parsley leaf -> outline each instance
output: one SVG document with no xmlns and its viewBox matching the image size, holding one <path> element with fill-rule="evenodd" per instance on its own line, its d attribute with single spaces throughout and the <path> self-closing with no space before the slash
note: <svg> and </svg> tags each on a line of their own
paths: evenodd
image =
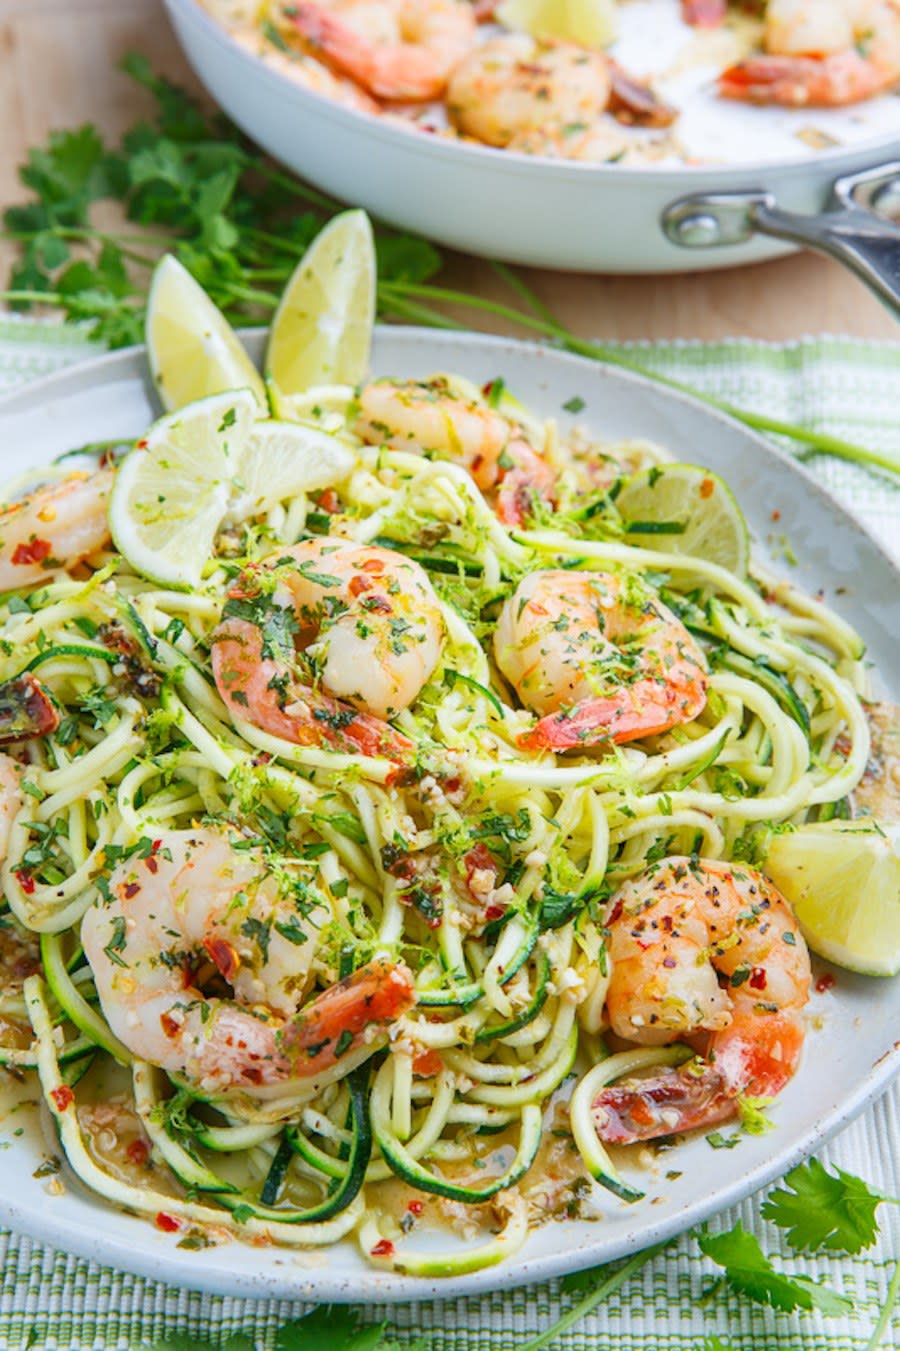
<svg viewBox="0 0 900 1351">
<path fill-rule="evenodd" d="M 878 1230 L 875 1212 L 882 1201 L 900 1204 L 898 1200 L 874 1191 L 861 1179 L 838 1168 L 831 1174 L 815 1157 L 786 1174 L 783 1185 L 772 1192 L 761 1208 L 762 1215 L 786 1231 L 787 1240 L 796 1251 L 816 1252 L 823 1250 L 856 1254 L 874 1243 Z"/>
<path fill-rule="evenodd" d="M 819 1309 L 823 1314 L 835 1316 L 853 1311 L 853 1301 L 808 1278 L 797 1276 L 792 1277 L 777 1271 L 762 1251 L 757 1240 L 738 1222 L 731 1230 L 720 1234 L 703 1233 L 698 1236 L 699 1246 L 706 1256 L 724 1268 L 726 1279 L 733 1288 L 756 1302 L 787 1312 L 797 1309 Z"/>
<path fill-rule="evenodd" d="M 284 1324 L 276 1336 L 275 1351 L 374 1351 L 382 1346 L 387 1326 L 386 1322 L 365 1326 L 359 1326 L 359 1316 L 354 1308 L 342 1306 L 319 1306 L 303 1317 Z"/>
</svg>

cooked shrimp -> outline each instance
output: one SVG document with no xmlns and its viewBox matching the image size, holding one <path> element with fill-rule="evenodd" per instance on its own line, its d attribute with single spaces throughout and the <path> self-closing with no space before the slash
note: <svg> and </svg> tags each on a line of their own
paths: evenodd
<svg viewBox="0 0 900 1351">
<path fill-rule="evenodd" d="M 493 638 L 496 663 L 527 707 L 541 716 L 535 727 L 519 739 L 523 748 L 562 751 L 613 742 L 618 744 L 659 733 L 696 717 L 705 706 L 707 678 L 705 656 L 680 621 L 635 576 L 559 570 L 534 573 L 524 578 L 502 609 Z"/>
<path fill-rule="evenodd" d="M 150 849 L 118 864 L 108 876 L 108 901 L 99 900 L 82 921 L 82 943 L 93 972 L 103 1012 L 113 1032 L 133 1054 L 165 1070 L 185 1075 L 208 1091 L 261 1088 L 319 1076 L 346 1055 L 350 1066 L 383 1045 L 385 1026 L 414 1004 L 413 978 L 405 966 L 380 957 L 304 1005 L 319 928 L 331 918 L 327 904 L 303 873 L 284 863 L 284 880 L 273 877 L 259 852 L 236 851 L 227 834 L 207 830 L 166 832 Z M 210 962 L 231 989 L 231 997 L 208 996 L 195 984 L 200 967 Z"/>
<path fill-rule="evenodd" d="M 296 31 L 291 20 L 273 9 L 270 24 L 261 30 L 256 22 L 231 27 L 231 36 L 234 42 L 248 51 L 255 57 L 262 57 L 268 65 L 290 80 L 313 92 L 352 109 L 376 115 L 381 113 L 382 107 L 351 79 L 333 72 L 319 60 L 301 49 L 296 43 Z"/>
<path fill-rule="evenodd" d="M 380 380 L 364 386 L 359 396 L 360 412 L 354 430 L 369 443 L 451 460 L 467 469 L 483 492 L 498 489 L 496 507 L 499 518 L 507 524 L 523 525 L 536 500 L 552 501 L 555 476 L 552 469 L 525 437 L 523 429 L 483 402 L 465 398 L 439 376 L 423 382 Z"/>
<path fill-rule="evenodd" d="M 331 0 L 328 4 L 304 2 L 291 6 L 290 19 L 309 49 L 377 98 L 395 101 L 424 101 L 441 96 L 452 71 L 474 41 L 476 22 L 469 0 Z"/>
<path fill-rule="evenodd" d="M 718 90 L 724 97 L 763 104 L 836 106 L 856 103 L 893 88 L 900 80 L 900 0 L 768 0 L 765 17 L 765 55 L 752 56 L 721 74 Z"/>
<path fill-rule="evenodd" d="M 104 546 L 109 538 L 107 507 L 113 479 L 112 470 L 100 470 L 92 474 L 77 472 L 58 482 L 42 487 L 21 500 L 8 504 L 0 510 L 0 591 L 7 591 L 44 580 L 55 569 L 72 565 Z"/>
<path fill-rule="evenodd" d="M 279 737 L 298 744 L 325 744 L 337 750 L 408 760 L 413 744 L 385 721 L 410 705 L 433 673 L 441 653 L 444 628 L 438 600 L 422 567 L 394 551 L 326 536 L 277 552 L 265 567 L 246 573 L 232 590 L 220 624 L 212 635 L 213 671 L 218 690 L 233 715 Z"/>
<path fill-rule="evenodd" d="M 727 0 L 681 0 L 681 13 L 684 22 L 693 27 L 706 27 L 711 28 L 718 27 L 725 18 L 727 11 Z"/>
<path fill-rule="evenodd" d="M 592 125 L 609 104 L 611 85 L 608 62 L 603 55 L 568 44 L 540 42 L 525 34 L 508 34 L 494 38 L 473 49 L 460 63 L 450 79 L 447 95 L 448 114 L 459 130 L 489 145 L 515 149 L 519 138 L 545 133 L 556 128 Z"/>
<path fill-rule="evenodd" d="M 615 1035 L 645 1045 L 664 1044 L 700 1033 L 708 1033 L 705 1063 L 658 1071 L 650 1078 L 604 1089 L 594 1103 L 597 1132 L 606 1142 L 627 1143 L 719 1122 L 737 1114 L 739 1095 L 775 1097 L 794 1074 L 805 1037 L 801 1012 L 808 999 L 810 968 L 807 948 L 788 903 L 767 879 L 751 868 L 723 862 L 672 856 L 624 884 L 610 901 L 607 921 L 612 969 L 606 1008 Z"/>
<path fill-rule="evenodd" d="M 489 145 L 529 153 L 541 153 L 576 159 L 608 159 L 620 153 L 626 143 L 609 138 L 613 124 L 602 116 L 609 110 L 624 120 L 654 126 L 669 125 L 676 113 L 658 101 L 649 88 L 631 78 L 621 67 L 602 54 L 568 43 L 537 40 L 524 34 L 509 34 L 492 39 L 474 49 L 460 63 L 449 82 L 447 100 L 449 116 L 459 130 Z"/>
<path fill-rule="evenodd" d="M 29 670 L 0 684 L 0 745 L 6 745 L 52 733 L 59 726 L 60 718 L 59 712 L 46 689 Z"/>
</svg>

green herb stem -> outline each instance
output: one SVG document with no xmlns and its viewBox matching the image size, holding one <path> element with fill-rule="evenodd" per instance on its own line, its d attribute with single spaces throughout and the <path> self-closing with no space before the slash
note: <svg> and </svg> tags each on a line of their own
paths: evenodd
<svg viewBox="0 0 900 1351">
<path fill-rule="evenodd" d="M 897 1262 L 889 1285 L 885 1302 L 874 1328 L 872 1334 L 863 1351 L 876 1351 L 879 1346 L 890 1323 L 892 1314 L 900 1295 L 900 1262 Z"/>
<path fill-rule="evenodd" d="M 634 1255 L 593 1290 L 542 1333 L 515 1348 L 515 1351 L 539 1351 L 554 1339 L 580 1320 L 627 1282 L 634 1274 L 665 1249 L 669 1244 L 659 1244 Z"/>
<path fill-rule="evenodd" d="M 700 400 L 755 429 L 782 436 L 807 446 L 806 454 L 827 453 L 851 462 L 876 467 L 900 475 L 900 459 L 809 428 L 788 423 L 743 408 L 648 368 L 641 361 L 602 344 L 579 338 L 553 319 L 542 316 L 547 310 L 518 277 L 516 289 L 531 304 L 540 308 L 543 313 L 531 315 L 497 301 L 446 288 L 414 283 L 389 283 L 384 286 L 392 292 L 401 287 L 410 294 L 442 303 L 449 303 L 487 312 L 550 338 L 575 354 L 630 370 L 674 390 Z M 509 270 L 499 264 L 504 276 Z"/>
</svg>

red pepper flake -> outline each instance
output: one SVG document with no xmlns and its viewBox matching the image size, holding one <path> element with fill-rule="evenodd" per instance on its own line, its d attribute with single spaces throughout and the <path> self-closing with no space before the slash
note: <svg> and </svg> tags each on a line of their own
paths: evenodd
<svg viewBox="0 0 900 1351">
<path fill-rule="evenodd" d="M 657 1121 L 657 1117 L 655 1113 L 644 1099 L 640 1097 L 636 1097 L 634 1104 L 631 1109 L 631 1116 L 635 1124 L 642 1126 L 651 1126 L 655 1125 Z"/>
<path fill-rule="evenodd" d="M 749 987 L 758 991 L 765 990 L 767 986 L 767 976 L 764 968 L 760 967 L 754 967 L 751 972 L 749 979 Z"/>
<path fill-rule="evenodd" d="M 177 1232 L 181 1227 L 180 1221 L 175 1217 L 164 1212 L 158 1212 L 155 1218 L 156 1226 L 161 1230 L 168 1233 Z"/>
<path fill-rule="evenodd" d="M 160 1014 L 160 1021 L 163 1031 L 168 1038 L 173 1039 L 177 1036 L 180 1029 L 180 1025 L 172 1016 L 167 1013 Z"/>
<path fill-rule="evenodd" d="M 413 1199 L 409 1203 L 407 1208 L 409 1212 L 415 1216 L 420 1216 L 424 1210 L 424 1204 L 421 1200 Z"/>
<path fill-rule="evenodd" d="M 241 964 L 239 954 L 232 945 L 225 940 L 211 935 L 203 941 L 203 947 L 225 980 L 232 984 Z"/>
<path fill-rule="evenodd" d="M 134 1164 L 138 1166 L 142 1166 L 147 1162 L 150 1152 L 149 1144 L 144 1139 L 139 1137 L 134 1140 L 127 1146 L 126 1153 L 129 1160 Z"/>
<path fill-rule="evenodd" d="M 126 899 L 130 899 L 140 892 L 140 884 L 136 882 L 125 884 L 124 891 L 124 895 Z"/>
<path fill-rule="evenodd" d="M 835 977 L 830 973 L 823 973 L 817 980 L 815 984 L 816 993 L 826 993 L 836 984 Z"/>
<path fill-rule="evenodd" d="M 21 543 L 16 546 L 11 560 L 14 565 L 30 565 L 42 563 L 51 553 L 51 543 L 47 540 L 34 538 L 26 543 Z"/>
<path fill-rule="evenodd" d="M 709 478 L 705 478 L 700 484 L 699 493 L 700 497 L 704 499 L 709 498 L 712 494 L 714 490 L 714 484 L 713 480 Z"/>
<path fill-rule="evenodd" d="M 394 1245 L 389 1239 L 380 1239 L 373 1247 L 370 1251 L 372 1257 L 389 1257 L 393 1256 L 395 1249 Z"/>
<path fill-rule="evenodd" d="M 484 916 L 485 922 L 491 922 L 501 917 L 505 912 L 504 908 L 501 904 L 492 903 L 485 908 Z"/>
<path fill-rule="evenodd" d="M 146 868 L 153 874 L 157 874 L 159 867 L 159 861 L 154 857 L 151 856 L 146 859 Z"/>
<path fill-rule="evenodd" d="M 445 780 L 443 785 L 446 793 L 454 793 L 458 791 L 461 785 L 461 782 L 459 778 L 454 776 Z"/>
<path fill-rule="evenodd" d="M 358 574 L 351 579 L 349 583 L 348 589 L 351 595 L 355 597 L 364 592 L 371 590 L 373 583 L 368 577 Z"/>
<path fill-rule="evenodd" d="M 490 871 L 496 873 L 496 864 L 490 851 L 483 842 L 478 842 L 472 849 L 467 852 L 464 859 L 467 876 L 467 882 L 470 886 L 475 871 Z"/>
<path fill-rule="evenodd" d="M 15 874 L 16 878 L 25 894 L 30 895 L 34 893 L 35 889 L 35 882 L 33 877 L 27 872 L 23 870 L 17 870 Z"/>
<path fill-rule="evenodd" d="M 781 510 L 776 509 L 771 512 L 771 519 L 774 523 L 781 519 Z"/>
<path fill-rule="evenodd" d="M 413 1062 L 413 1071 L 415 1075 L 422 1077 L 429 1078 L 439 1073 L 443 1067 L 443 1061 L 441 1055 L 434 1049 L 425 1049 L 415 1056 Z"/>
<path fill-rule="evenodd" d="M 384 571 L 384 561 L 376 557 L 367 559 L 360 564 L 361 569 L 366 572 L 373 575 L 381 575 Z"/>
<path fill-rule="evenodd" d="M 54 1102 L 59 1112 L 64 1112 L 74 1100 L 74 1094 L 71 1088 L 67 1085 L 60 1085 L 50 1091 L 50 1095 Z"/>
<path fill-rule="evenodd" d="M 146 449 L 148 445 L 148 441 L 145 439 L 141 439 L 136 442 L 136 448 L 142 449 Z"/>
<path fill-rule="evenodd" d="M 340 500 L 336 491 L 332 488 L 328 488 L 321 493 L 318 500 L 317 505 L 321 510 L 329 514 L 334 514 L 340 511 Z"/>
</svg>

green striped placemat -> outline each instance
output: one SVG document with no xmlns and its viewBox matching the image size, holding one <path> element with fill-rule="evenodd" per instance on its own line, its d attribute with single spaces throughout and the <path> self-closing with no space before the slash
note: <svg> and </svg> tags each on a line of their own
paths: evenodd
<svg viewBox="0 0 900 1351">
<path fill-rule="evenodd" d="M 900 1211 L 884 1207 L 880 1243 L 858 1259 L 789 1259 L 792 1272 L 822 1279 L 854 1300 L 853 1314 L 824 1320 L 819 1314 L 784 1315 L 719 1290 L 707 1303 L 704 1297 L 717 1271 L 686 1238 L 639 1273 L 619 1294 L 556 1341 L 558 1351 L 701 1351 L 705 1338 L 714 1334 L 736 1351 L 863 1351 L 886 1294 L 900 1235 Z M 300 1304 L 203 1296 L 91 1264 L 1 1232 L 0 1351 L 130 1351 L 171 1332 L 214 1341 L 243 1330 L 268 1351 L 279 1323 L 304 1311 Z M 900 455 L 900 345 L 820 337 L 778 346 L 739 340 L 718 343 L 630 344 L 627 351 L 650 367 L 739 405 L 855 440 Z M 432 1351 L 510 1351 L 562 1311 L 557 1285 L 551 1284 L 478 1298 L 362 1310 L 366 1321 L 387 1317 L 402 1342 L 426 1334 Z M 895 1087 L 819 1155 L 891 1195 L 900 1195 L 900 1087 Z M 4 317 L 0 321 L 0 391 L 89 356 L 96 349 L 69 329 Z M 900 553 L 900 489 L 888 477 L 820 456 L 807 465 L 894 553 Z M 779 1232 L 759 1219 L 757 1197 L 722 1216 L 725 1228 L 740 1218 L 772 1255 L 780 1252 Z M 882 1340 L 882 1351 L 899 1351 L 900 1320 Z"/>
</svg>

